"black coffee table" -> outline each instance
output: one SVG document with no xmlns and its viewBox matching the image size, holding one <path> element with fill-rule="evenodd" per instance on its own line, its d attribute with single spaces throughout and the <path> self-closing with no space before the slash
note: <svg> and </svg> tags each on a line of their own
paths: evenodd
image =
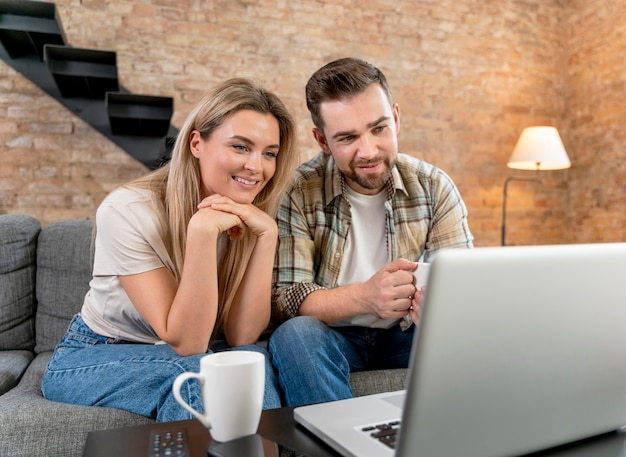
<svg viewBox="0 0 626 457">
<path fill-rule="evenodd" d="M 206 457 L 208 448 L 211 443 L 211 437 L 209 432 L 198 420 L 189 420 L 166 423 L 158 423 L 92 432 L 88 433 L 86 444 L 83 453 L 83 457 L 148 457 L 153 432 L 161 433 L 185 428 L 189 450 L 189 457 Z M 334 457 L 340 457 L 337 453 L 322 442 L 313 437 L 294 422 L 293 415 L 293 408 L 282 408 L 263 411 L 257 435 L 264 438 L 265 443 L 274 442 L 281 456 Z"/>
</svg>

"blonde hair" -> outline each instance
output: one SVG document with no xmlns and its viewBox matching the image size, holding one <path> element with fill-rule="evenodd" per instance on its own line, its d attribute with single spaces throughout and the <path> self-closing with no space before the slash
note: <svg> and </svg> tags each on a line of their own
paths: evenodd
<svg viewBox="0 0 626 457">
<path fill-rule="evenodd" d="M 226 81 L 205 93 L 188 116 L 180 130 L 173 148 L 171 160 L 161 168 L 127 185 L 150 189 L 155 197 L 155 208 L 161 219 L 162 237 L 175 267 L 173 273 L 179 281 L 182 273 L 187 235 L 187 226 L 201 199 L 201 180 L 199 162 L 190 151 L 190 135 L 196 129 L 205 140 L 232 115 L 241 110 L 250 110 L 274 116 L 278 122 L 280 134 L 280 144 L 274 176 L 254 199 L 253 204 L 274 218 L 287 186 L 299 161 L 297 150 L 296 127 L 294 119 L 278 97 L 255 84 L 251 79 L 235 78 Z M 244 273 L 256 241 L 254 235 L 249 234 L 240 241 L 229 241 L 224 260 L 218 264 L 218 290 L 219 303 L 218 314 L 213 336 L 221 327 L 243 278 Z"/>
</svg>

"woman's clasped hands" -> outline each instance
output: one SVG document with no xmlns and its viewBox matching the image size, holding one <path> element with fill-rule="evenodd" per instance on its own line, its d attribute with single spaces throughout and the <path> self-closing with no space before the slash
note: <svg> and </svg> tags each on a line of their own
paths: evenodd
<svg viewBox="0 0 626 457">
<path fill-rule="evenodd" d="M 258 238 L 270 234 L 277 237 L 277 227 L 273 218 L 253 204 L 246 204 L 238 203 L 227 197 L 218 194 L 214 194 L 203 199 L 198 205 L 198 211 L 192 218 L 200 217 L 201 218 L 207 217 L 206 223 L 215 224 L 219 234 L 226 231 L 231 240 L 237 240 L 243 238 L 248 229 Z"/>
</svg>

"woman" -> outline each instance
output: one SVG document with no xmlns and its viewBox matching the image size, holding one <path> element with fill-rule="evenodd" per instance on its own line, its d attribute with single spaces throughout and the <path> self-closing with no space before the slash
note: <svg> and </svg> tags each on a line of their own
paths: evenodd
<svg viewBox="0 0 626 457">
<path fill-rule="evenodd" d="M 93 278 L 80 313 L 76 315 L 58 346 L 43 377 L 42 390 L 46 398 L 62 402 L 120 408 L 164 422 L 191 418 L 170 393 L 174 378 L 184 371 L 199 371 L 199 359 L 209 352 L 234 348 L 267 352 L 255 343 L 269 322 L 272 269 L 278 230 L 273 217 L 298 160 L 295 142 L 295 122 L 279 98 L 245 79 L 231 79 L 209 91 L 193 109 L 179 132 L 169 164 L 110 193 L 97 210 Z M 280 398 L 271 364 L 267 359 L 264 409 L 280 407 Z M 186 400 L 193 408 L 202 411 L 200 386 L 190 382 Z"/>
</svg>

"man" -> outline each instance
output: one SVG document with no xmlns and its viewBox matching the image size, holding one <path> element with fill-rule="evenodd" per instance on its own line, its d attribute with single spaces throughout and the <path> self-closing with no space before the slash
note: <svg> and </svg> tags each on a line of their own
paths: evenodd
<svg viewBox="0 0 626 457">
<path fill-rule="evenodd" d="M 307 105 L 314 124 L 313 135 L 323 152 L 299 167 L 293 184 L 282 201 L 277 217 L 279 240 L 274 271 L 273 313 L 275 318 L 288 319 L 274 331 L 269 346 L 287 406 L 294 406 L 352 397 L 349 381 L 350 372 L 372 369 L 407 367 L 415 325 L 419 320 L 423 290 L 415 290 L 413 273 L 419 259 L 428 260 L 436 250 L 446 247 L 472 247 L 473 238 L 468 227 L 466 208 L 453 182 L 444 172 L 427 163 L 398 152 L 397 135 L 400 129 L 400 108 L 393 100 L 385 77 L 376 67 L 360 59 L 344 58 L 325 65 L 312 76 L 306 86 Z"/>
</svg>

